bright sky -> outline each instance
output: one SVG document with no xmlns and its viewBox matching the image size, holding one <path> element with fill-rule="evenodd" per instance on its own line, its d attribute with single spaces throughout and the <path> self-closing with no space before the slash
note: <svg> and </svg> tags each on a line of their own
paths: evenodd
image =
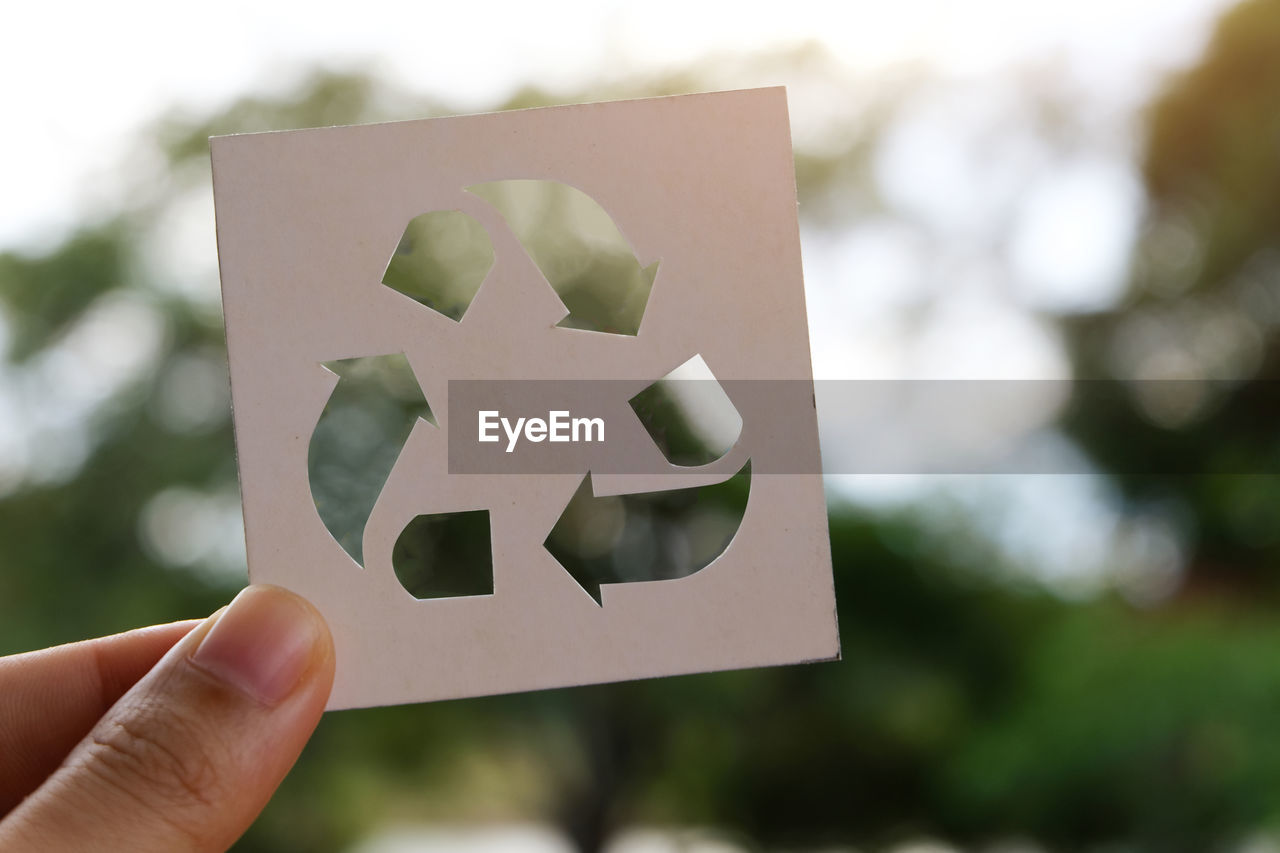
<svg viewBox="0 0 1280 853">
<path fill-rule="evenodd" d="M 127 203 L 112 172 L 145 122 L 175 105 L 199 114 L 253 91 L 284 91 L 316 65 L 374 71 L 405 90 L 434 96 L 464 112 L 487 108 L 522 84 L 571 91 L 634 74 L 676 68 L 707 57 L 817 43 L 870 87 L 885 68 L 920 65 L 950 83 L 909 110 L 874 163 L 879 190 L 900 215 L 860 220 L 838 234 L 805 233 L 805 260 L 815 370 L 820 377 L 1049 377 L 1065 370 L 1062 349 L 1035 312 L 1105 306 L 1119 292 L 1142 201 L 1129 150 L 1104 150 L 1070 163 L 1037 164 L 1039 142 L 1008 133 L 990 147 L 988 110 L 1001 108 L 1000 86 L 1028 65 L 1051 62 L 1091 104 L 1127 117 L 1148 99 L 1163 74 L 1194 59 L 1227 0 L 795 0 L 752 15 L 739 3 L 601 0 L 437 4 L 382 0 L 332 6 L 303 0 L 233 0 L 204 4 L 135 0 L 94 3 L 10 3 L 0 34 L 4 154 L 0 161 L 0 248 L 49 244 L 88 210 L 110 211 Z M 81 422 L 103 394 L 154 356 L 147 307 L 123 300 L 99 306 L 90 321 L 19 379 L 0 376 L 0 493 L 26 471 L 48 478 L 71 475 L 88 450 Z M 1088 478 L 1058 477 L 1039 488 L 1040 500 L 1017 497 L 1021 515 L 1001 521 L 1000 539 L 1048 574 L 1073 572 L 1115 549 L 1108 498 Z M 205 541 L 205 552 L 240 541 L 235 496 L 178 494 L 144 519 L 145 526 L 182 535 L 149 537 L 156 549 Z M 211 197 L 206 189 L 171 214 L 158 240 L 178 282 L 189 278 L 217 299 Z M 794 90 L 790 109 L 797 136 L 849 104 Z M 876 490 L 910 500 L 920 489 L 891 478 L 857 478 L 847 489 L 867 501 Z M 982 256 L 996 239 L 1007 242 L 1011 283 Z M 825 459 L 835 460 L 846 439 L 826 412 L 823 437 Z M 222 388 L 222 375 L 193 363 L 180 385 L 190 390 L 198 374 Z M 216 520 L 203 541 L 174 521 L 190 517 Z M 969 490 L 975 512 L 995 519 L 985 492 Z M 931 323 L 907 324 L 919 303 L 930 308 Z M 205 558 L 186 551 L 163 556 L 178 565 Z M 201 411 L 189 399 L 175 409 L 186 418 Z M 785 82 L 728 78 L 723 86 Z M 1001 209 L 1019 214 L 1008 229 Z M 238 549 L 221 562 L 240 566 Z"/>
<path fill-rule="evenodd" d="M 565 0 L 542 3 L 405 3 L 400 0 L 365 0 L 358 4 L 326 4 L 300 0 L 232 0 L 203 4 L 142 0 L 84 3 L 18 3 L 7 6 L 0 41 L 0 79 L 4 80 L 4 157 L 0 164 L 0 247 L 53 237 L 88 202 L 110 203 L 111 181 L 89 181 L 119 162 L 134 128 L 172 104 L 210 107 L 251 89 L 282 88 L 309 66 L 373 67 L 409 89 L 439 95 L 463 111 L 486 106 L 525 81 L 569 88 L 596 79 L 673 66 L 712 54 L 817 41 L 854 69 L 873 70 L 895 63 L 924 61 L 950 75 L 981 74 L 1050 55 L 1065 57 L 1082 80 L 1118 97 L 1150 80 L 1149 69 L 1182 61 L 1197 49 L 1206 25 L 1225 0 L 967 0 L 846 0 L 801 0 L 764 6 L 768 13 L 745 13 L 743 3 L 699 3 L 686 0 Z M 822 104 L 792 105 L 798 123 Z"/>
</svg>

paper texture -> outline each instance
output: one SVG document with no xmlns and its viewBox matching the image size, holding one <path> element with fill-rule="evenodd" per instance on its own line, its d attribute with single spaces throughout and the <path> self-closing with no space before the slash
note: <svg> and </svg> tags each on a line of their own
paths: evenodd
<svg viewBox="0 0 1280 853">
<path fill-rule="evenodd" d="M 250 578 L 294 589 L 318 606 L 334 632 L 339 666 L 330 708 L 381 705 L 832 658 L 838 654 L 828 535 L 813 403 L 743 406 L 741 436 L 730 451 L 702 469 L 592 474 L 595 495 L 676 489 L 721 482 L 782 444 L 806 465 L 752 476 L 745 513 L 725 553 L 695 573 L 669 580 L 601 584 L 597 603 L 543 545 L 587 473 L 459 473 L 450 466 L 449 444 L 478 431 L 471 418 L 450 418 L 450 380 L 617 380 L 619 398 L 601 402 L 616 417 L 634 417 L 627 399 L 697 355 L 720 381 L 811 380 L 792 157 L 784 89 L 773 88 L 383 124 L 222 137 L 211 140 L 219 248 Z M 317 507 L 308 475 L 308 449 L 347 360 L 399 355 L 406 359 L 431 415 L 404 422 L 401 449 L 371 504 L 359 543 L 339 544 Z M 637 259 L 629 278 L 640 308 L 619 316 L 566 307 L 573 297 L 526 234 L 539 223 L 519 223 L 498 192 L 475 189 L 515 181 L 557 182 L 582 193 L 605 211 Z M 418 600 L 396 577 L 392 552 L 401 533 L 418 515 L 488 510 L 493 592 Z M 439 311 L 383 281 L 411 220 L 436 211 L 461 211 L 480 266 Z M 612 334 L 590 327 L 616 322 Z"/>
</svg>

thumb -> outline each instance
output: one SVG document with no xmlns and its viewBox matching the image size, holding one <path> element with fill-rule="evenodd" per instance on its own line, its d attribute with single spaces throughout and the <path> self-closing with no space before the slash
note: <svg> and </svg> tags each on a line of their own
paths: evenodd
<svg viewBox="0 0 1280 853">
<path fill-rule="evenodd" d="M 334 657 L 329 631 L 319 613 L 305 600 L 277 586 L 251 586 L 185 637 L 110 710 L 51 777 L 0 824 L 0 850 L 83 851 L 225 851 L 248 828 L 295 761 L 322 714 L 332 684 Z"/>
</svg>

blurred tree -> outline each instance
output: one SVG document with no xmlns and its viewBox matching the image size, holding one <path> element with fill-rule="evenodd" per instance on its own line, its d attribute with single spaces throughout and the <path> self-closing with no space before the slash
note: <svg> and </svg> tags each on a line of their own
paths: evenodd
<svg viewBox="0 0 1280 853">
<path fill-rule="evenodd" d="M 330 714 L 278 796 L 238 850 L 337 851 L 385 823 L 539 817 L 556 822 L 582 851 L 597 851 L 618 829 L 641 822 L 718 827 L 758 846 L 881 845 L 930 833 L 969 844 L 1023 837 L 1064 852 L 1110 843 L 1135 851 L 1203 851 L 1280 823 L 1280 761 L 1270 755 L 1271 722 L 1280 710 L 1280 676 L 1273 661 L 1280 631 L 1252 601 L 1178 600 L 1156 611 L 1137 611 L 1109 598 L 1067 603 L 1011 579 L 975 530 L 930 524 L 912 514 L 872 516 L 835 504 L 830 522 L 845 659 L 839 663 Z M 0 486 L 0 530 L 8 570 L 0 575 L 0 653 L 209 612 L 243 582 L 242 572 L 200 570 L 215 558 L 191 545 L 236 481 L 225 382 L 207 370 L 224 343 L 218 312 L 152 255 L 188 199 L 208 197 L 207 137 L 211 134 L 425 116 L 443 109 L 358 76 L 319 75 L 287 98 L 245 100 L 212 117 L 168 116 L 141 145 L 159 145 L 162 173 L 140 173 L 131 205 L 38 254 L 0 254 L 0 307 L 11 331 L 4 369 L 11 385 L 56 396 L 71 413 L 45 412 L 54 427 L 34 433 L 29 463 Z M 1174 81 L 1153 108 L 1145 163 L 1153 204 L 1129 300 L 1114 313 L 1086 318 L 1068 329 L 1082 376 L 1126 377 L 1162 346 L 1255 346 L 1225 384 L 1210 386 L 1203 409 L 1153 404 L 1136 392 L 1111 407 L 1076 406 L 1066 425 L 1135 501 L 1172 501 L 1190 518 L 1192 573 L 1270 589 L 1277 557 L 1274 478 L 1168 477 L 1167 471 L 1274 469 L 1276 438 L 1252 427 L 1267 396 L 1241 392 L 1276 372 L 1278 143 L 1280 3 L 1254 0 L 1226 16 L 1201 65 Z M 850 217 L 841 200 L 862 189 L 887 108 L 827 150 L 797 152 L 797 169 L 808 215 Z M 137 338 L 156 342 L 138 366 L 78 402 L 53 394 L 67 364 L 89 373 L 100 317 L 129 317 Z M 498 108 L 705 88 L 706 67 L 685 75 L 558 97 L 528 89 Z"/>
<path fill-rule="evenodd" d="M 1128 390 L 1114 399 L 1105 384 L 1084 388 L 1066 422 L 1073 434 L 1138 504 L 1157 505 L 1180 521 L 1191 553 L 1185 593 L 1232 590 L 1247 597 L 1280 594 L 1280 527 L 1274 522 L 1280 501 L 1280 439 L 1274 430 L 1280 410 L 1275 381 L 1280 378 L 1280 68 L 1273 58 L 1280 47 L 1280 5 L 1272 0 L 1248 0 L 1223 16 L 1201 62 L 1173 78 L 1149 110 L 1143 168 L 1149 195 L 1149 213 L 1136 256 L 1129 296 L 1116 310 L 1081 319 L 1070 327 L 1074 357 L 1083 378 L 1121 380 Z"/>
</svg>

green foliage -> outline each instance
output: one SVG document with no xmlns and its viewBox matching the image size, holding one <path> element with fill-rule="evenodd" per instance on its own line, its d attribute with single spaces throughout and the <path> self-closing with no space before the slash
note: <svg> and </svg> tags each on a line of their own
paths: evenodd
<svg viewBox="0 0 1280 853">
<path fill-rule="evenodd" d="M 1280 245 L 1280 161 L 1275 154 L 1280 141 L 1280 65 L 1274 61 L 1280 38 L 1280 10 L 1274 0 L 1250 0 L 1229 11 L 1220 22 L 1204 60 L 1187 73 L 1177 78 L 1152 108 L 1144 172 L 1152 198 L 1162 211 L 1187 217 L 1201 244 L 1201 257 L 1195 287 L 1218 288 L 1262 248 Z"/>
<path fill-rule="evenodd" d="M 20 363 L 47 346 L 104 293 L 127 284 L 130 277 L 124 241 L 128 238 L 117 222 L 107 226 L 78 233 L 61 246 L 42 256 L 29 256 L 13 253 L 0 254 L 0 302 L 13 330 L 8 357 Z"/>
<path fill-rule="evenodd" d="M 1280 114 L 1280 67 L 1272 59 L 1280 45 L 1280 5 L 1270 0 L 1248 0 L 1222 17 L 1202 61 L 1173 79 L 1150 109 L 1143 166 L 1152 206 L 1135 258 L 1132 285 L 1126 302 L 1116 310 L 1070 322 L 1067 329 L 1078 372 L 1085 377 L 1123 380 L 1126 390 L 1085 387 L 1063 423 L 1077 441 L 1108 471 L 1133 503 L 1162 506 L 1181 521 L 1191 553 L 1187 588 L 1276 597 L 1280 592 L 1280 528 L 1270 521 L 1280 480 L 1280 446 L 1273 428 L 1278 411 L 1274 384 L 1280 377 Z"/>
<path fill-rule="evenodd" d="M 1069 611 L 1029 645 L 1026 678 L 1013 700 L 981 725 L 948 767 L 947 785 L 970 816 L 1008 821 L 1044 840 L 1069 848 L 1083 839 L 1128 838 L 1150 851 L 1196 851 L 1208 849 L 1246 828 L 1275 823 L 1279 759 L 1268 730 L 1280 706 L 1280 666 L 1269 651 L 1280 638 L 1276 625 L 1265 614 L 1204 610 L 1137 618 L 1118 606 Z"/>
<path fill-rule="evenodd" d="M 1204 851 L 1280 821 L 1280 764 L 1269 726 L 1280 710 L 1279 635 L 1265 609 L 1278 561 L 1275 477 L 1170 476 L 1166 469 L 1241 471 L 1275 461 L 1275 438 L 1257 430 L 1268 397 L 1232 385 L 1200 419 L 1172 427 L 1153 421 L 1134 397 L 1075 409 L 1065 424 L 1134 501 L 1173 501 L 1191 518 L 1192 578 L 1185 594 L 1158 611 L 1138 611 L 1106 598 L 1073 604 L 1004 582 L 963 530 L 940 533 L 912 516 L 869 516 L 836 506 L 830 520 L 844 660 L 836 663 L 330 714 L 275 800 L 238 849 L 334 852 L 384 823 L 537 817 L 557 821 L 583 850 L 595 850 L 616 829 L 638 821 L 721 826 L 760 845 L 881 844 L 909 835 L 934 834 L 966 842 L 1028 836 L 1061 851 L 1114 842 L 1134 851 Z M 166 214 L 163 197 L 70 237 L 44 255 L 0 255 L 0 304 L 12 330 L 7 370 L 28 370 L 107 293 L 125 289 L 159 310 L 166 330 L 154 364 L 93 411 L 86 460 L 68 476 L 27 479 L 0 496 L 0 532 L 7 570 L 0 574 L 0 654 L 211 612 L 243 581 L 242 575 L 210 575 L 168 565 L 141 533 L 151 501 L 175 486 L 211 494 L 236 488 L 229 420 L 194 429 L 168 422 L 157 412 L 167 366 L 223 347 L 221 328 L 198 305 L 167 295 L 140 261 L 145 230 Z M 1226 312 L 1261 323 L 1251 301 L 1280 235 L 1280 64 L 1280 4 L 1255 0 L 1226 16 L 1202 64 L 1174 82 L 1153 108 L 1145 167 L 1155 205 L 1150 231 L 1139 251 L 1131 300 L 1118 312 L 1084 319 L 1068 328 L 1077 365 L 1086 376 L 1121 375 L 1104 357 L 1139 319 Z M 209 134 L 431 115 L 440 106 L 390 93 L 364 77 L 321 74 L 288 96 L 243 101 L 212 117 L 167 117 L 156 130 L 176 177 L 204 174 Z M 801 193 L 821 217 L 867 182 L 867 136 L 853 133 L 831 152 L 798 152 Z M 524 90 L 503 107 L 703 88 L 694 75 L 562 96 Z M 1280 370 L 1273 328 L 1257 325 L 1265 353 L 1244 379 L 1256 383 Z M 1170 228 L 1193 244 L 1182 266 L 1169 264 Z"/>
</svg>

